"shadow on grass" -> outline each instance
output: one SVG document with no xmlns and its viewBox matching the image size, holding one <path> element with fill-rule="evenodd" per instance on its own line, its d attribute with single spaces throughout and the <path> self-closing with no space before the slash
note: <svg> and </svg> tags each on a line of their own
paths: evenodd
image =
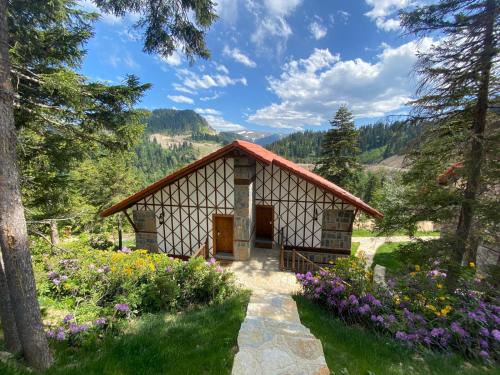
<svg viewBox="0 0 500 375">
<path fill-rule="evenodd" d="M 486 374 L 491 375 L 499 373 L 497 369 L 489 368 L 477 363 L 470 363 L 460 356 L 455 354 L 432 352 L 428 351 L 419 354 L 401 345 L 393 339 L 383 335 L 379 335 L 360 327 L 347 325 L 337 318 L 331 312 L 301 296 L 295 296 L 301 321 L 322 343 L 326 360 L 332 374 L 365 375 L 369 374 L 386 375 L 400 375 L 407 374 L 428 375 L 454 374 L 473 375 Z"/>
<path fill-rule="evenodd" d="M 107 337 L 101 342 L 86 346 L 76 350 L 70 348 L 56 353 L 57 362 L 46 374 L 69 374 L 73 375 L 86 374 L 114 374 L 118 375 L 161 374 L 230 374 L 234 356 L 237 350 L 237 337 L 240 326 L 245 316 L 249 293 L 243 293 L 230 298 L 223 303 L 179 314 L 159 314 L 143 316 L 129 329 L 129 333 L 116 337 Z M 8 368 L 0 364 L 0 373 L 8 375 L 29 373 L 22 369 Z"/>
</svg>

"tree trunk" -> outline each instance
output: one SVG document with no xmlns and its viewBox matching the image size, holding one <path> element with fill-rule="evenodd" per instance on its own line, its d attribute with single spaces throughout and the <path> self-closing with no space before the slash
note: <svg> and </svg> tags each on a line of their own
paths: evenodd
<svg viewBox="0 0 500 375">
<path fill-rule="evenodd" d="M 477 195 L 480 185 L 481 175 L 481 171 L 484 155 L 484 149 L 483 145 L 489 96 L 489 87 L 492 64 L 492 60 L 495 54 L 494 35 L 495 13 L 495 0 L 488 0 L 486 5 L 485 20 L 485 31 L 483 39 L 479 87 L 477 95 L 472 126 L 470 149 L 465 166 L 465 178 L 466 184 L 464 194 L 464 198 L 461 207 L 459 219 L 455 234 L 456 242 L 454 248 L 446 282 L 448 288 L 451 292 L 455 289 L 458 279 L 460 265 L 464 257 L 470 237 L 471 231 L 471 227 L 474 216 L 474 207 L 476 203 Z"/>
<path fill-rule="evenodd" d="M 4 269 L 10 294 L 11 304 L 13 308 L 19 336 L 23 350 L 23 354 L 29 365 L 37 369 L 44 369 L 50 366 L 52 359 L 43 327 L 36 291 L 34 276 L 28 244 L 27 229 L 21 197 L 19 172 L 17 167 L 16 148 L 16 136 L 13 112 L 13 91 L 11 83 L 8 41 L 7 6 L 7 0 L 0 0 L 0 246 L 3 250 Z"/>
<path fill-rule="evenodd" d="M 22 351 L 21 343 L 18 334 L 13 310 L 10 299 L 10 295 L 4 271 L 2 257 L 0 251 L 0 322 L 1 320 L 6 349 L 10 352 L 16 354 Z"/>
<path fill-rule="evenodd" d="M 56 220 L 50 220 L 50 234 L 51 244 L 53 245 L 57 245 L 59 241 L 58 229 L 57 222 Z"/>
<path fill-rule="evenodd" d="M 120 251 L 123 247 L 123 235 L 122 222 L 122 218 L 121 213 L 118 213 L 117 217 L 118 225 L 118 248 Z"/>
</svg>

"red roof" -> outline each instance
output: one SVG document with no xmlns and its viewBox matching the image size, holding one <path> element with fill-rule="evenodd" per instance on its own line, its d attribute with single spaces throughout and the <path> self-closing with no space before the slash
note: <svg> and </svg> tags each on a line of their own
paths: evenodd
<svg viewBox="0 0 500 375">
<path fill-rule="evenodd" d="M 126 209 L 130 207 L 143 198 L 159 190 L 166 185 L 180 178 L 185 176 L 201 167 L 230 153 L 236 149 L 250 156 L 267 165 L 274 164 L 282 168 L 290 171 L 302 178 L 331 193 L 337 197 L 349 203 L 370 215 L 375 217 L 382 218 L 383 214 L 370 206 L 357 197 L 333 183 L 318 175 L 284 158 L 279 156 L 268 150 L 254 143 L 238 140 L 184 167 L 127 198 L 102 212 L 100 216 L 105 217 Z"/>
</svg>

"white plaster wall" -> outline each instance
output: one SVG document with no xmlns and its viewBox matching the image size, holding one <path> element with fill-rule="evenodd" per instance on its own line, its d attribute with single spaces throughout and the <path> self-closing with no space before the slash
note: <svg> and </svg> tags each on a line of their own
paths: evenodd
<svg viewBox="0 0 500 375">
<path fill-rule="evenodd" d="M 283 227 L 287 244 L 308 247 L 321 247 L 321 229 L 324 209 L 354 210 L 353 206 L 347 203 L 309 182 L 274 165 L 268 166 L 257 163 L 256 172 L 256 204 L 274 205 L 274 238 L 278 241 L 278 230 Z"/>
<path fill-rule="evenodd" d="M 234 164 L 232 158 L 217 160 L 198 170 L 164 187 L 160 190 L 138 202 L 135 209 L 140 210 L 155 210 L 158 245 L 159 251 L 174 255 L 182 255 L 189 256 L 197 250 L 208 236 L 210 251 L 212 251 L 212 215 L 217 214 L 233 214 L 234 200 Z"/>
</svg>

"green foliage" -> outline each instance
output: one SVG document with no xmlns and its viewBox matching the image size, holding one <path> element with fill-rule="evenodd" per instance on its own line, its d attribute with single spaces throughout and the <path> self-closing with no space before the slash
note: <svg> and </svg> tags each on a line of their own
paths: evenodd
<svg viewBox="0 0 500 375">
<path fill-rule="evenodd" d="M 191 145 L 187 143 L 173 146 L 168 149 L 164 148 L 155 142 L 151 142 L 147 136 L 144 136 L 141 142 L 135 147 L 135 154 L 132 161 L 139 174 L 141 175 L 140 182 L 142 187 L 153 183 L 196 159 L 195 151 Z"/>
<path fill-rule="evenodd" d="M 399 271 L 403 268 L 403 264 L 400 260 L 398 256 L 398 250 L 401 243 L 395 242 L 386 242 L 376 249 L 376 252 L 373 259 L 372 268 L 376 265 L 380 265 L 386 267 L 387 271 L 387 274 Z M 410 263 L 411 265 L 416 264 L 414 263 Z"/>
<path fill-rule="evenodd" d="M 279 155 L 296 162 L 305 163 L 315 163 L 317 160 L 321 150 L 321 142 L 326 132 L 304 131 L 306 132 L 299 132 L 293 133 L 285 137 L 266 146 L 267 149 Z"/>
<path fill-rule="evenodd" d="M 128 12 L 139 14 L 139 19 L 135 24 L 136 28 L 144 30 L 144 52 L 158 54 L 164 57 L 170 56 L 177 48 L 181 48 L 186 56 L 191 60 L 195 57 L 209 58 L 210 54 L 205 42 L 205 33 L 217 18 L 215 11 L 215 2 L 208 0 L 184 1 L 167 0 L 152 2 L 146 1 L 142 2 L 117 0 L 95 0 L 96 5 L 105 12 L 118 16 L 122 16 Z"/>
<path fill-rule="evenodd" d="M 352 113 L 345 106 L 341 106 L 331 122 L 332 128 L 324 135 L 321 145 L 321 154 L 317 163 L 316 172 L 331 181 L 341 186 L 350 186 L 354 185 L 356 174 L 360 169 L 358 158 L 360 152 L 359 147 L 359 134 L 354 125 Z"/>
<path fill-rule="evenodd" d="M 206 264 L 203 258 L 193 258 L 186 262 L 175 260 L 164 254 L 151 254 L 144 250 L 131 251 L 126 249 L 122 251 L 96 250 L 90 247 L 83 240 L 64 243 L 68 251 L 52 250 L 45 243 L 33 242 L 33 259 L 39 295 L 42 301 L 51 301 L 50 305 L 70 312 L 81 322 L 91 322 L 99 317 L 110 318 L 116 316 L 116 304 L 125 304 L 129 307 L 128 316 L 165 310 L 183 309 L 191 305 L 208 304 L 221 301 L 234 293 L 233 275 L 229 272 L 225 272 L 216 263 Z"/>
<path fill-rule="evenodd" d="M 173 135 L 190 133 L 201 134 L 214 134 L 215 130 L 211 128 L 205 118 L 192 110 L 159 109 L 156 109 L 151 112 L 149 116 L 145 118 L 147 125 L 146 131 L 150 133 L 161 133 Z"/>
</svg>

